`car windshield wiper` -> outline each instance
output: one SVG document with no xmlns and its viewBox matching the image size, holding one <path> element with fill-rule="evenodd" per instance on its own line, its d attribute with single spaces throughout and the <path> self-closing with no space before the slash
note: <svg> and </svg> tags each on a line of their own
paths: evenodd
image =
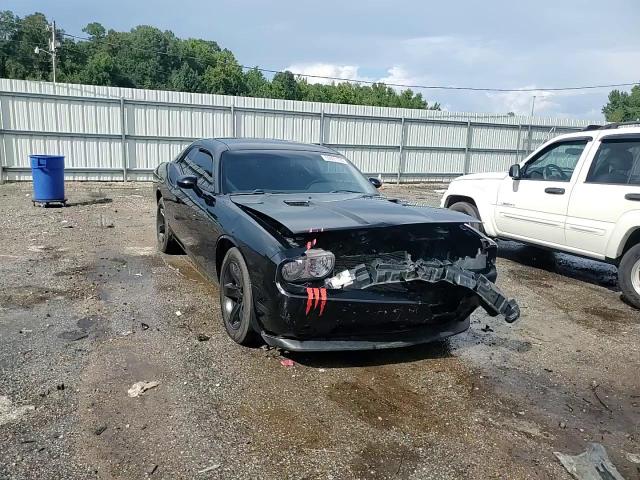
<svg viewBox="0 0 640 480">
<path fill-rule="evenodd" d="M 255 189 L 251 191 L 246 191 L 230 192 L 229 195 L 245 195 L 264 194 L 276 194 L 285 193 L 289 193 L 291 192 L 271 190 L 267 191 L 266 191 L 262 189 Z"/>
<path fill-rule="evenodd" d="M 343 189 L 339 190 L 335 190 L 328 193 L 353 193 L 360 194 L 361 197 L 378 197 L 382 195 L 375 193 L 371 193 L 361 192 L 350 190 Z"/>
</svg>

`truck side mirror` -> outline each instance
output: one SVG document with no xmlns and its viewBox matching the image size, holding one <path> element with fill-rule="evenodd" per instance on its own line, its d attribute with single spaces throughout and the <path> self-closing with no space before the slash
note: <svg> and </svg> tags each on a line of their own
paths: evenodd
<svg viewBox="0 0 640 480">
<path fill-rule="evenodd" d="M 510 167 L 509 172 L 509 176 L 513 179 L 518 181 L 521 177 L 521 171 L 520 166 L 519 164 L 515 164 Z"/>
</svg>

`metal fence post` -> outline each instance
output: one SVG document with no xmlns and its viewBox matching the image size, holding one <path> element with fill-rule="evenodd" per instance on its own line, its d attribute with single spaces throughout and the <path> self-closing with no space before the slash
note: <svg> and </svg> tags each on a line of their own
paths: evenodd
<svg viewBox="0 0 640 480">
<path fill-rule="evenodd" d="M 467 124 L 466 141 L 465 150 L 465 154 L 463 172 L 465 175 L 469 173 L 470 159 L 470 151 L 472 143 L 472 133 L 473 133 L 471 121 L 468 119 Z"/>
<path fill-rule="evenodd" d="M 127 150 L 127 143 L 126 134 L 127 134 L 125 122 L 126 113 L 125 108 L 125 101 L 124 97 L 120 97 L 121 135 L 121 144 L 122 166 L 123 182 L 127 182 L 128 178 L 127 169 L 128 169 Z"/>
<path fill-rule="evenodd" d="M 400 184 L 401 179 L 403 171 L 403 162 L 405 142 L 406 141 L 405 134 L 405 118 L 404 115 L 401 119 L 401 133 L 400 137 L 399 150 L 398 163 L 396 184 Z"/>
<path fill-rule="evenodd" d="M 231 135 L 232 137 L 236 137 L 236 119 L 235 102 L 231 105 L 230 109 L 231 115 Z"/>
<path fill-rule="evenodd" d="M 2 153 L 0 156 L 0 185 L 4 184 L 4 165 L 8 166 L 8 162 L 6 159 L 6 149 L 4 128 L 5 128 L 4 122 L 4 118 L 2 108 L 2 96 L 0 96 L 0 133 L 2 140 Z"/>
<path fill-rule="evenodd" d="M 516 154 L 515 152 L 516 158 L 516 163 L 520 161 L 522 157 L 521 156 L 521 149 L 520 145 L 521 137 L 521 132 L 522 126 L 519 122 L 518 127 L 517 137 L 516 144 Z"/>
<path fill-rule="evenodd" d="M 531 153 L 532 137 L 532 127 L 531 123 L 529 123 L 528 128 L 528 138 L 527 151 L 525 156 Z"/>
<path fill-rule="evenodd" d="M 320 126 L 319 139 L 319 143 L 320 145 L 324 145 L 324 134 L 325 114 L 324 109 L 321 110 L 320 119 Z"/>
</svg>

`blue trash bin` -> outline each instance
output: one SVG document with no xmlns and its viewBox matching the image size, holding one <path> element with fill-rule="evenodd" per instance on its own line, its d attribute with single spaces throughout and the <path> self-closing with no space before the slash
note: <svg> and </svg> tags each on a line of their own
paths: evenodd
<svg viewBox="0 0 640 480">
<path fill-rule="evenodd" d="M 64 188 L 64 156 L 50 155 L 30 155 L 30 159 L 33 183 L 33 202 L 48 203 L 55 202 L 66 203 Z"/>
</svg>

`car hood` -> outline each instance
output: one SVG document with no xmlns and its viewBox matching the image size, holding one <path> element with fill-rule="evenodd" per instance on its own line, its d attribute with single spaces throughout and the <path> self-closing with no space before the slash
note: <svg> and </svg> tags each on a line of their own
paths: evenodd
<svg viewBox="0 0 640 480">
<path fill-rule="evenodd" d="M 472 180 L 501 180 L 507 177 L 509 175 L 504 172 L 489 172 L 487 173 L 480 173 L 464 175 L 460 177 L 458 177 L 453 181 Z"/>
<path fill-rule="evenodd" d="M 281 224 L 294 234 L 304 233 L 312 231 L 380 227 L 424 223 L 467 223 L 474 220 L 470 216 L 449 210 L 437 208 L 415 206 L 384 198 L 358 195 L 330 194 L 309 194 L 305 195 L 289 194 L 284 195 L 274 194 L 258 194 L 256 195 L 230 195 L 231 200 L 239 206 L 270 218 Z"/>
</svg>

